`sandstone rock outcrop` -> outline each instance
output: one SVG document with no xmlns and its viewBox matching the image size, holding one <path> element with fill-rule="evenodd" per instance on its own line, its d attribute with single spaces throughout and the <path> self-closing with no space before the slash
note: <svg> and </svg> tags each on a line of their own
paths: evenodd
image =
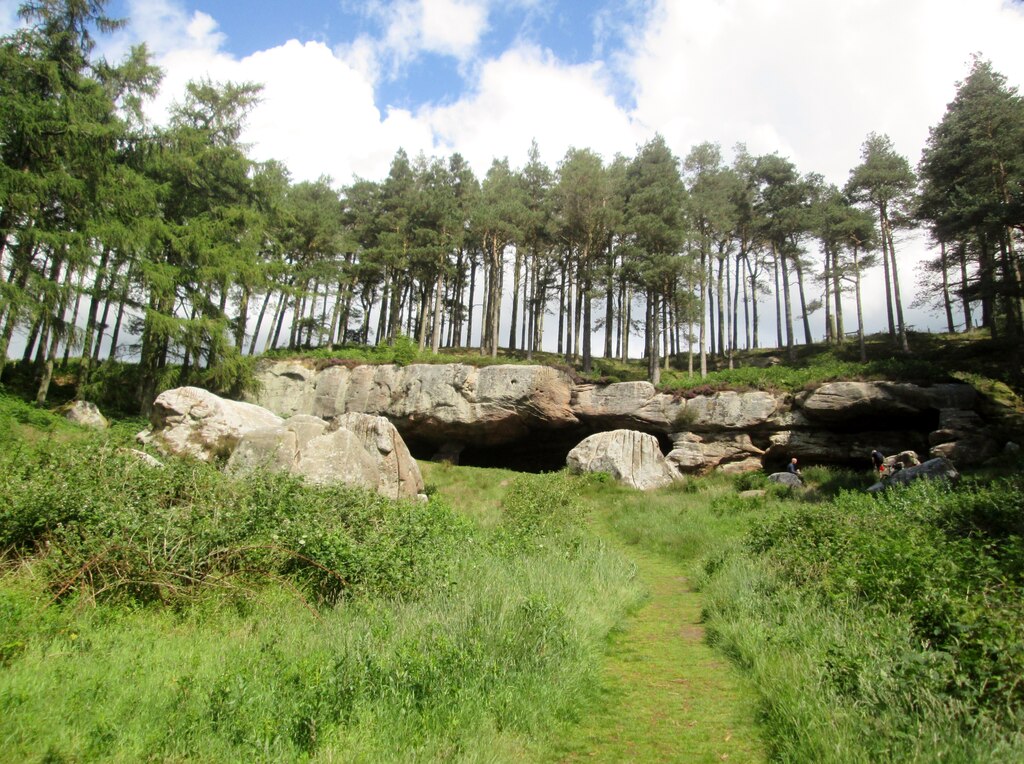
<svg viewBox="0 0 1024 764">
<path fill-rule="evenodd" d="M 209 461 L 228 456 L 233 452 L 243 434 L 256 428 L 280 425 L 283 420 L 268 410 L 254 404 L 223 399 L 203 389 L 195 387 L 181 387 L 161 393 L 155 400 L 150 418 L 151 428 L 136 435 L 140 442 L 152 445 L 166 455 L 193 457 L 202 461 Z"/>
<path fill-rule="evenodd" d="M 666 457 L 668 462 L 674 466 L 682 473 L 700 473 L 708 471 L 709 466 L 726 472 L 737 473 L 761 470 L 762 466 L 761 459 L 765 452 L 752 443 L 750 434 L 744 433 L 706 434 L 702 436 L 691 432 L 685 432 L 674 435 L 673 448 Z"/>
<path fill-rule="evenodd" d="M 382 417 L 349 412 L 329 422 L 315 417 L 296 415 L 279 425 L 258 428 L 244 434 L 228 462 L 229 469 L 240 471 L 262 468 L 288 472 L 316 484 L 340 483 L 366 488 L 392 498 L 416 498 L 423 493 L 424 483 L 419 469 L 394 426 Z"/>
<path fill-rule="evenodd" d="M 587 438 L 568 454 L 567 463 L 570 470 L 577 473 L 590 472 L 605 472 L 621 483 L 640 490 L 650 490 L 671 485 L 677 478 L 677 474 L 666 461 L 654 436 L 636 431 L 620 429 L 596 434 Z"/>
<path fill-rule="evenodd" d="M 331 421 L 308 415 L 297 415 L 285 420 L 254 404 L 223 399 L 200 388 L 186 387 L 163 392 L 155 401 L 150 429 L 136 436 L 141 442 L 151 444 L 166 455 L 192 457 L 206 462 L 229 456 L 230 469 L 243 470 L 259 467 L 284 471 L 301 476 L 311 482 L 320 484 L 338 482 L 370 489 L 392 498 L 414 498 L 423 494 L 424 484 L 419 468 L 394 425 L 383 417 L 354 413 L 342 414 Z"/>
<path fill-rule="evenodd" d="M 924 387 L 908 383 L 841 381 L 823 384 L 804 398 L 799 405 L 808 417 L 830 423 L 851 421 L 864 416 L 878 417 L 883 416 L 915 414 L 944 409 L 972 409 L 977 396 L 973 388 L 968 385 L 956 383 L 935 385 Z"/>
<path fill-rule="evenodd" d="M 804 462 L 869 466 L 869 453 L 876 447 L 889 454 L 911 449 L 921 454 L 946 455 L 961 465 L 979 462 L 996 453 L 1007 437 L 993 438 L 979 409 L 982 397 L 969 384 L 953 383 L 924 386 L 886 381 L 825 383 L 812 391 L 792 395 L 765 391 L 725 392 L 689 397 L 660 393 L 648 382 L 577 383 L 565 372 L 547 367 L 507 365 L 475 368 L 464 365 L 331 366 L 317 372 L 308 361 L 282 361 L 265 364 L 259 374 L 262 390 L 253 400 L 283 416 L 302 413 L 327 419 L 353 411 L 389 418 L 419 457 L 450 453 L 465 464 L 500 464 L 514 453 L 521 459 L 556 456 L 547 463 L 556 469 L 572 446 L 592 433 L 625 428 L 662 436 L 672 465 L 680 472 L 742 471 L 783 464 L 796 455 Z"/>
<path fill-rule="evenodd" d="M 400 425 L 405 438 L 427 434 L 433 442 L 456 441 L 498 445 L 524 436 L 532 430 L 555 429 L 579 423 L 571 408 L 572 382 L 566 373 L 544 366 L 497 365 L 479 368 L 461 364 L 439 365 L 416 364 L 402 367 L 392 365 L 347 367 L 334 365 L 316 373 L 301 362 L 287 361 L 267 365 L 260 374 L 261 389 L 253 402 L 283 415 L 308 414 L 327 419 L 351 412 L 384 416 Z"/>
</svg>

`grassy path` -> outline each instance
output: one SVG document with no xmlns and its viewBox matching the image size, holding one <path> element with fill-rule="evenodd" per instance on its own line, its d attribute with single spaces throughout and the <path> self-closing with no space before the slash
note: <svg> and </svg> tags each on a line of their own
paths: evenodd
<svg viewBox="0 0 1024 764">
<path fill-rule="evenodd" d="M 638 574 L 649 590 L 650 599 L 613 638 L 605 662 L 606 698 L 599 712 L 583 720 L 557 751 L 559 761 L 656 762 L 760 762 L 766 759 L 756 729 L 753 693 L 744 688 L 736 671 L 706 644 L 700 622 L 700 598 L 681 574 L 679 564 L 632 546 L 623 551 L 637 564 Z"/>
<path fill-rule="evenodd" d="M 680 520 L 680 509 L 689 502 L 705 504 L 712 496 L 667 491 L 646 493 L 608 487 L 584 498 L 592 510 L 594 530 L 636 565 L 638 577 L 648 590 L 649 598 L 611 638 L 604 657 L 602 695 L 592 710 L 539 758 L 556 762 L 764 762 L 766 758 L 756 722 L 756 698 L 733 667 L 705 643 L 700 619 L 702 598 L 687 582 L 685 563 L 678 560 L 696 557 L 710 535 L 736 532 L 727 529 L 728 518 L 719 529 L 703 528 L 696 532 Z M 425 477 L 453 503 L 486 527 L 496 522 L 502 496 L 516 474 L 505 470 L 458 468 L 422 462 Z M 659 547 L 676 550 L 676 558 L 654 550 Z"/>
</svg>

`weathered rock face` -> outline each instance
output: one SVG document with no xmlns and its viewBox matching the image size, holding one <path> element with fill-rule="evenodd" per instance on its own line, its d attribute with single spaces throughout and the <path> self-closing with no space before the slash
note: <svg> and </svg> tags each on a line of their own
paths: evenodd
<svg viewBox="0 0 1024 764">
<path fill-rule="evenodd" d="M 921 414 L 925 412 L 951 408 L 960 409 L 971 409 L 975 402 L 976 394 L 970 386 L 962 384 L 942 384 L 926 387 L 906 383 L 841 381 L 823 384 L 801 401 L 800 406 L 808 417 L 829 423 L 848 422 L 864 417 L 879 417 Z"/>
<path fill-rule="evenodd" d="M 762 466 L 761 458 L 765 452 L 753 444 L 749 434 L 743 433 L 711 434 L 699 435 L 689 432 L 676 434 L 673 440 L 674 446 L 666 459 L 682 473 L 699 473 L 707 471 L 709 464 L 723 471 L 735 473 L 761 470 Z"/>
<path fill-rule="evenodd" d="M 243 435 L 228 463 L 229 468 L 238 471 L 262 468 L 288 472 L 316 484 L 340 483 L 366 488 L 392 498 L 415 498 L 423 493 L 424 485 L 420 471 L 394 426 L 384 418 L 350 412 L 329 422 L 305 415 L 297 415 L 276 426 L 258 428 Z"/>
<path fill-rule="evenodd" d="M 97 406 L 93 403 L 86 401 L 72 401 L 64 410 L 64 415 L 66 419 L 81 426 L 97 429 L 104 429 L 109 426 L 109 422 L 102 414 Z"/>
<path fill-rule="evenodd" d="M 568 451 L 591 433 L 626 428 L 660 436 L 671 463 L 680 472 L 741 471 L 785 464 L 794 455 L 803 462 L 868 466 L 871 449 L 894 453 L 912 449 L 920 454 L 945 455 L 962 464 L 980 462 L 997 452 L 1003 441 L 991 438 L 986 419 L 978 414 L 979 395 L 967 384 L 942 384 L 925 387 L 895 382 L 833 382 L 794 396 L 763 391 L 718 393 L 686 399 L 661 393 L 646 381 L 609 384 L 574 383 L 567 373 L 546 367 L 509 365 L 475 368 L 463 365 L 335 366 L 317 372 L 301 361 L 268 363 L 259 374 L 263 389 L 254 401 L 284 416 L 307 414 L 328 419 L 351 411 L 383 416 L 392 421 L 419 457 L 452 452 L 464 464 L 507 464 L 532 460 L 542 468 L 558 468 Z"/>
<path fill-rule="evenodd" d="M 609 473 L 619 482 L 640 490 L 650 490 L 667 486 L 674 482 L 678 475 L 667 462 L 661 451 L 657 440 L 654 436 L 636 431 L 620 429 L 593 435 L 587 438 L 568 454 L 567 463 L 570 470 L 577 473 L 590 472 L 600 472 Z"/>
<path fill-rule="evenodd" d="M 191 457 L 206 461 L 228 456 L 230 469 L 245 470 L 259 467 L 289 472 L 319 484 L 338 482 L 370 489 L 392 498 L 414 498 L 423 493 L 424 485 L 419 468 L 395 427 L 386 418 L 356 413 L 344 414 L 330 421 L 307 415 L 297 415 L 285 420 L 254 404 L 226 400 L 199 388 L 186 387 L 164 392 L 155 401 L 151 428 L 137 436 L 141 442 L 152 444 L 164 454 Z"/>
<path fill-rule="evenodd" d="M 204 461 L 212 461 L 219 457 L 227 457 L 232 453 L 244 433 L 261 427 L 280 426 L 282 419 L 264 408 L 250 403 L 226 400 L 198 387 L 181 387 L 161 393 L 155 400 L 151 417 L 151 428 L 138 434 L 137 439 L 144 443 L 151 444 L 164 454 L 178 456 L 188 456 Z"/>
<path fill-rule="evenodd" d="M 399 424 L 405 437 L 423 437 L 438 444 L 449 441 L 496 445 L 516 440 L 535 430 L 555 429 L 579 423 L 569 406 L 573 386 L 567 374 L 548 367 L 504 365 L 479 368 L 463 365 L 360 366 L 353 369 L 335 365 L 317 373 L 298 362 L 280 362 L 268 366 L 260 373 L 261 390 L 254 402 L 283 415 L 308 414 L 327 419 L 351 412 L 384 416 Z"/>
</svg>

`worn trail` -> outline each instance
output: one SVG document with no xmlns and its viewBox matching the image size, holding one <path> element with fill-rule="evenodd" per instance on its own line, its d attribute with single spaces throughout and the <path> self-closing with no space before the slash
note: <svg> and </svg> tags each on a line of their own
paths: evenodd
<svg viewBox="0 0 1024 764">
<path fill-rule="evenodd" d="M 559 755 L 560 761 L 657 762 L 762 762 L 766 757 L 755 726 L 754 696 L 733 667 L 704 643 L 704 631 L 700 624 L 700 598 L 683 576 L 677 563 L 631 546 L 623 551 L 636 563 L 639 576 L 649 589 L 649 600 L 628 621 L 622 631 L 614 636 L 605 662 L 604 681 L 607 689 L 600 711 L 585 720 L 563 742 Z"/>
</svg>

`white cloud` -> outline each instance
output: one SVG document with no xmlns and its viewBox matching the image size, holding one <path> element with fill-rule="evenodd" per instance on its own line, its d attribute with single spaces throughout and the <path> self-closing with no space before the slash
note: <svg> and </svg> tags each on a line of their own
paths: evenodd
<svg viewBox="0 0 1024 764">
<path fill-rule="evenodd" d="M 375 105 L 372 80 L 322 43 L 293 41 L 238 59 L 222 51 L 224 37 L 213 18 L 199 11 L 189 15 L 172 0 L 134 0 L 130 38 L 146 40 L 165 75 L 160 94 L 147 109 L 154 122 L 165 123 L 171 104 L 182 99 L 187 82 L 206 78 L 215 82 L 255 82 L 263 85 L 260 102 L 250 113 L 242 140 L 250 144 L 252 157 L 258 160 L 277 159 L 285 163 L 296 180 L 308 180 L 329 174 L 337 184 L 349 182 L 355 175 L 374 178 L 385 176 L 393 154 L 402 146 L 411 153 L 432 150 L 430 129 L 406 112 L 394 110 L 383 116 Z M 123 49 L 130 40 L 122 39 L 119 43 Z"/>
<path fill-rule="evenodd" d="M 421 26 L 421 36 L 423 48 L 430 51 L 454 56 L 460 59 L 465 59 L 475 51 L 477 44 L 487 25 L 487 10 L 484 4 L 467 0 L 421 0 L 422 21 Z"/>
<path fill-rule="evenodd" d="M 955 83 L 968 75 L 972 53 L 979 52 L 1014 85 L 1024 85 L 1024 57 L 1020 53 L 1020 40 L 1024 39 L 1024 8 L 1002 0 L 853 0 L 830 2 L 815 0 L 659 0 L 632 43 L 633 52 L 618 59 L 635 86 L 635 119 L 662 133 L 680 156 L 695 144 L 707 140 L 719 142 L 727 152 L 737 142 L 745 142 L 752 153 L 776 152 L 793 160 L 801 172 L 815 171 L 841 186 L 860 159 L 860 148 L 869 131 L 889 134 L 897 150 L 916 166 L 932 125 L 937 124 L 955 93 Z M 908 323 L 922 327 L 935 322 L 924 311 L 908 309 L 916 282 L 915 265 L 929 254 L 921 237 L 911 237 L 897 247 Z M 867 324 L 873 332 L 882 329 L 886 321 L 879 268 L 865 286 Z"/>
<path fill-rule="evenodd" d="M 471 60 L 477 52 L 478 44 L 488 25 L 488 0 L 403 0 L 392 3 L 369 3 L 363 11 L 377 19 L 385 29 L 379 38 L 364 35 L 350 43 L 342 43 L 338 52 L 360 71 L 376 80 L 382 73 L 391 78 L 399 76 L 403 67 L 425 52 L 454 57 L 461 65 Z"/>
<path fill-rule="evenodd" d="M 740 140 L 756 153 L 776 151 L 791 158 L 802 171 L 818 171 L 834 182 L 844 183 L 850 168 L 859 161 L 859 147 L 870 131 L 890 134 L 898 150 L 916 164 L 930 127 L 938 121 L 954 92 L 954 83 L 967 74 L 970 56 L 975 50 L 992 59 L 995 67 L 1016 82 L 1024 82 L 1024 57 L 1019 56 L 1019 40 L 1024 38 L 1024 13 L 999 0 L 845 0 L 841 4 L 814 0 L 661 0 L 634 42 L 635 53 L 625 65 L 635 85 L 637 119 L 661 131 L 680 154 L 695 143 L 713 139 L 727 149 Z"/>
<path fill-rule="evenodd" d="M 537 140 L 545 161 L 554 166 L 569 147 L 590 148 L 610 159 L 618 151 L 629 153 L 649 135 L 634 124 L 630 117 L 615 104 L 602 64 L 566 65 L 549 53 L 532 46 L 521 46 L 507 51 L 499 58 L 487 62 L 481 67 L 476 90 L 452 105 L 423 109 L 418 116 L 431 126 L 445 152 L 457 151 L 463 154 L 479 173 L 485 172 L 492 159 L 508 156 L 514 165 L 524 163 L 532 138 Z"/>
</svg>

